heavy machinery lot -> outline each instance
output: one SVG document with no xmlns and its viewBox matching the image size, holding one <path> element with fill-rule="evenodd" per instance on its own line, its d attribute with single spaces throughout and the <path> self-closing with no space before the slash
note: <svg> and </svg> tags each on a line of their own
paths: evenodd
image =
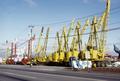
<svg viewBox="0 0 120 81">
<path fill-rule="evenodd" d="M 12 38 L 9 34 L 6 36 L 8 34 L 1 32 L 7 37 L 11 37 L 5 39 L 4 43 L 0 43 L 0 81 L 75 81 L 120 81 L 120 59 L 119 36 L 118 34 L 120 29 L 119 24 L 120 24 L 119 17 L 115 14 L 118 14 L 119 16 L 120 8 L 117 0 L 90 0 L 74 0 L 76 1 L 71 0 L 66 2 L 67 3 L 65 6 L 64 0 L 60 3 L 52 0 L 45 5 L 46 9 L 41 9 L 42 0 L 39 3 L 39 0 L 21 0 L 22 2 L 20 3 L 16 0 L 11 0 L 15 5 L 6 5 L 3 3 L 12 3 L 8 0 L 2 3 L 3 7 L 2 12 L 4 12 L 1 16 L 6 13 L 4 9 L 6 6 L 12 8 L 16 8 L 15 11 L 11 11 L 16 17 L 11 17 L 11 15 L 4 15 L 5 21 L 1 26 L 2 28 L 7 27 L 11 27 L 9 32 L 10 33 L 14 34 L 12 28 L 13 26 L 8 23 L 13 22 L 16 27 L 20 25 L 26 26 L 27 22 L 29 24 L 27 29 L 24 30 L 27 32 L 20 32 L 25 36 L 19 37 L 16 33 L 16 37 L 13 41 Z M 52 19 L 60 18 L 61 21 L 67 19 L 66 13 L 69 17 L 71 13 L 72 18 L 67 17 L 71 20 L 65 22 L 53 23 Z M 28 9 L 26 7 L 24 11 L 24 2 L 31 4 L 37 3 L 36 7 Z M 19 18 L 20 15 L 30 16 L 29 18 Z M 16 23 L 15 21 L 21 21 L 17 19 L 21 19 L 25 23 Z M 43 11 L 48 11 L 43 14 L 48 16 L 40 17 Z M 17 10 L 23 10 L 18 15 Z M 64 10 L 57 14 L 57 10 Z M 50 24 L 42 24 L 46 22 L 52 22 Z M 50 13 L 52 11 L 56 11 L 54 14 Z M 49 7 L 48 3 L 52 3 L 50 7 Z M 53 9 L 59 6 L 58 9 L 55 10 Z M 20 29 L 16 29 L 14 32 L 19 33 L 16 31 Z M 50 21 L 46 20 L 46 18 L 51 20 Z M 55 2 L 56 6 L 52 4 Z M 80 3 L 77 5 L 74 3 Z M 28 10 L 32 10 L 30 13 Z M 59 14 L 64 16 L 58 16 Z M 49 18 L 50 15 L 54 15 Z M 12 21 L 12 18 L 16 20 Z M 16 5 L 19 3 L 21 5 Z M 65 9 L 64 7 L 69 7 Z M 4 30 L 9 30 L 8 28 Z M 87 3 L 83 2 L 87 1 Z M 6 10 L 10 11 L 8 10 L 6 7 Z M 4 17 L 3 20 L 4 22 Z M 2 35 L 1 38 L 2 40 Z"/>
</svg>

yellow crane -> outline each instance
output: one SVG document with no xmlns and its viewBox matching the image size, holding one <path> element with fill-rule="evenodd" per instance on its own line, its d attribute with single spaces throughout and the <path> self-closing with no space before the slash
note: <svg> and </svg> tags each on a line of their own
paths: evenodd
<svg viewBox="0 0 120 81">
<path fill-rule="evenodd" d="M 42 58 L 41 60 L 43 60 L 40 62 L 46 62 L 47 58 L 46 53 L 47 47 L 48 39 L 50 28 L 48 27 L 45 39 L 43 49 L 41 54 Z"/>
<path fill-rule="evenodd" d="M 38 64 L 40 61 L 40 54 L 42 50 L 41 40 L 43 35 L 44 28 L 43 26 L 39 35 L 38 43 L 35 49 L 35 54 L 36 54 L 33 60 L 35 64 Z"/>
<path fill-rule="evenodd" d="M 100 41 L 101 45 L 100 43 L 101 46 L 100 47 L 102 52 L 105 52 L 106 38 L 106 33 L 108 29 L 107 27 L 108 23 L 108 19 L 110 11 L 110 0 L 107 0 L 106 7 L 106 9 L 104 13 L 105 13 L 105 17 L 103 18 L 103 22 L 101 32 L 102 30 L 100 37 L 101 38 Z"/>
<path fill-rule="evenodd" d="M 44 27 L 42 27 L 39 37 L 37 46 L 35 50 L 35 53 L 39 55 L 39 54 L 41 50 L 41 44 L 40 46 L 42 36 L 43 34 Z"/>
<path fill-rule="evenodd" d="M 66 27 L 64 27 L 64 32 L 63 30 L 64 35 L 63 33 L 64 39 L 64 49 L 67 51 L 69 51 L 69 45 L 68 44 L 71 31 L 75 28 L 74 27 L 75 20 L 73 19 L 68 30 L 68 33 L 66 33 Z"/>
<path fill-rule="evenodd" d="M 73 56 L 77 57 L 75 58 L 83 59 L 82 56 L 83 58 L 83 53 L 80 53 L 84 51 L 85 50 L 81 50 L 82 46 L 82 36 L 85 31 L 90 24 L 89 20 L 88 18 L 82 28 L 81 27 L 80 22 L 78 22 L 76 27 L 77 33 L 77 42 L 79 49 L 80 50 L 74 49 L 73 52 Z M 81 30 L 80 31 L 80 29 L 81 29 Z"/>
<path fill-rule="evenodd" d="M 77 42 L 78 44 L 77 39 L 77 25 L 74 31 L 74 35 L 72 39 L 71 44 L 70 50 L 72 50 L 77 49 L 78 51 L 78 46 Z"/>
<path fill-rule="evenodd" d="M 91 32 L 89 37 L 88 44 L 87 44 L 89 48 L 91 56 L 91 60 L 98 66 L 105 66 L 104 59 L 105 61 L 105 53 L 106 39 L 107 26 L 109 11 L 110 13 L 110 0 L 107 0 L 106 7 L 106 8 L 101 17 L 97 20 L 96 16 L 95 18 L 94 16 L 91 27 Z"/>
<path fill-rule="evenodd" d="M 48 27 L 46 35 L 44 42 L 44 45 L 42 46 L 40 46 L 40 40 L 42 36 L 43 32 L 43 28 L 44 29 L 42 26 L 41 32 L 39 37 L 38 44 L 36 49 L 36 53 L 38 53 L 37 57 L 36 55 L 34 59 L 34 60 L 37 64 L 41 63 L 45 63 L 47 59 L 46 53 L 47 47 L 47 43 L 48 41 L 49 29 L 50 31 L 49 27 Z"/>
<path fill-rule="evenodd" d="M 68 65 L 69 59 L 72 55 L 72 48 L 70 49 L 68 45 L 70 35 L 71 31 L 75 28 L 74 27 L 75 20 L 73 19 L 70 25 L 70 29 L 69 27 L 68 32 L 67 34 L 66 28 L 65 26 L 63 30 L 64 44 L 64 51 L 65 49 L 64 53 L 65 55 L 64 62 L 67 66 Z"/>
<path fill-rule="evenodd" d="M 61 38 L 60 40 L 59 33 L 58 31 L 57 33 L 58 42 L 59 48 L 58 47 L 59 57 L 59 62 L 62 63 L 63 63 L 63 61 L 65 57 L 64 50 L 62 48 L 62 36 L 61 34 Z"/>
<path fill-rule="evenodd" d="M 74 26 L 74 20 L 73 19 L 68 30 L 68 33 L 65 26 L 63 27 L 63 30 L 61 35 L 61 37 L 59 36 L 59 32 L 56 33 L 57 36 L 57 39 L 58 39 L 58 50 L 53 53 L 53 62 L 58 64 L 64 64 L 64 63 L 69 61 L 69 57 L 71 57 L 72 56 L 72 53 L 69 52 L 69 45 L 68 45 L 68 42 L 69 42 L 69 37 L 70 37 L 70 34 Z M 64 42 L 63 42 L 63 38 L 64 38 Z M 64 43 L 64 44 L 63 43 Z M 63 46 L 63 47 L 62 47 Z"/>
<path fill-rule="evenodd" d="M 58 31 L 56 34 L 58 45 L 58 47 L 57 52 L 56 50 L 53 54 L 53 63 L 59 64 L 57 63 L 63 62 L 64 58 L 64 51 L 62 47 L 62 41 L 63 35 L 62 37 L 63 33 L 63 30 L 60 38 L 59 33 Z"/>
</svg>

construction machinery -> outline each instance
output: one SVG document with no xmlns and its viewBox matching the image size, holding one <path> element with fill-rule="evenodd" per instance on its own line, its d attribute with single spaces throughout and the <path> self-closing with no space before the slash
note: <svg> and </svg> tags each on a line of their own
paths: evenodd
<svg viewBox="0 0 120 81">
<path fill-rule="evenodd" d="M 40 32 L 38 41 L 37 45 L 35 49 L 35 56 L 33 60 L 34 62 L 34 64 L 39 64 L 40 60 L 39 56 L 40 58 L 40 54 L 42 50 L 42 48 L 43 48 L 41 44 L 41 40 L 43 35 L 44 27 L 42 27 L 41 32 Z"/>
<path fill-rule="evenodd" d="M 11 46 L 11 55 L 7 58 L 6 63 L 7 64 L 15 64 L 15 58 L 17 57 L 16 52 L 16 43 L 13 43 L 12 41 Z"/>
<path fill-rule="evenodd" d="M 31 46 L 30 41 L 31 43 L 31 39 L 29 40 L 28 41 L 28 53 L 27 53 L 24 55 L 22 61 L 21 59 L 21 64 L 25 65 L 30 64 L 31 55 L 30 57 L 29 53 L 30 47 Z"/>
<path fill-rule="evenodd" d="M 103 13 L 103 14 L 97 21 L 97 17 L 94 17 L 91 25 L 91 32 L 89 36 L 87 47 L 87 49 L 90 53 L 90 59 L 93 63 L 94 65 L 98 67 L 105 66 L 106 65 L 105 60 L 105 52 L 106 38 L 107 27 L 108 17 L 110 10 L 110 0 L 107 0 L 106 9 Z"/>
<path fill-rule="evenodd" d="M 58 59 L 60 63 L 62 63 L 64 59 L 65 55 L 64 54 L 64 50 L 62 48 L 62 36 L 61 34 L 61 38 L 60 40 L 59 32 L 57 32 L 58 44 L 59 48 L 58 46 L 59 59 Z"/>
<path fill-rule="evenodd" d="M 102 66 L 106 66 L 105 59 L 105 53 L 106 37 L 107 27 L 108 17 L 110 10 L 110 0 L 107 0 L 106 7 L 106 8 L 102 15 L 98 20 L 96 16 L 95 15 L 92 21 L 92 22 L 91 26 L 89 20 L 87 20 L 85 24 L 82 28 L 79 27 L 81 27 L 80 23 L 77 23 L 76 32 L 74 35 L 77 35 L 77 40 L 74 36 L 73 38 L 72 45 L 73 46 L 70 52 L 71 52 L 70 55 L 72 52 L 72 56 L 73 56 L 80 59 L 81 60 L 85 61 L 86 60 L 92 61 L 93 65 L 100 67 Z M 88 25 L 89 27 L 90 25 L 91 31 L 89 37 L 88 42 L 84 49 L 82 51 L 81 48 L 83 47 L 82 44 L 82 36 L 85 31 Z M 64 33 L 65 42 L 67 43 L 68 41 L 68 37 L 67 39 Z M 69 45 L 65 44 L 65 48 L 67 48 L 64 50 L 68 50 L 67 47 Z M 68 32 L 68 36 L 69 38 L 69 34 Z M 79 45 L 74 44 L 76 43 Z M 79 52 L 78 50 L 79 47 Z M 68 57 L 67 60 L 69 59 Z M 81 32 L 80 30 L 81 29 Z"/>
<path fill-rule="evenodd" d="M 42 38 L 44 27 L 42 27 L 39 37 L 38 43 L 35 49 L 35 54 L 37 54 L 33 57 L 32 58 L 29 54 L 30 54 L 31 45 L 31 41 L 34 40 L 33 37 L 28 41 L 28 54 L 27 56 L 26 54 L 22 60 L 22 64 L 26 65 L 24 64 L 30 64 L 32 62 L 34 64 L 38 64 L 45 63 L 47 59 L 46 54 L 47 46 L 49 31 L 50 30 L 48 27 L 47 31 L 45 39 L 44 37 L 45 41 L 44 39 L 44 45 L 43 46 L 41 45 L 40 44 L 41 41 L 40 41 Z"/>
<path fill-rule="evenodd" d="M 68 30 L 68 32 L 66 31 L 66 27 L 65 26 L 63 31 L 63 37 L 64 37 L 64 48 L 63 48 L 65 51 L 64 52 L 65 53 L 64 63 L 65 65 L 68 65 L 69 62 L 69 59 L 72 56 L 72 49 L 71 50 L 68 44 L 69 43 L 69 37 L 70 37 L 70 34 L 72 30 L 74 29 L 74 23 L 75 23 L 75 19 L 73 19 Z M 66 33 L 67 32 L 67 33 Z"/>
<path fill-rule="evenodd" d="M 46 53 L 47 47 L 48 39 L 50 28 L 48 27 L 45 39 L 44 43 L 43 50 L 41 54 L 42 60 L 41 62 L 45 63 L 47 59 Z"/>
<path fill-rule="evenodd" d="M 21 64 L 25 65 L 30 64 L 33 57 L 32 56 L 32 49 L 31 51 L 32 47 L 32 41 L 35 40 L 35 35 L 31 37 L 30 38 L 28 41 L 28 52 L 24 54 L 22 61 L 21 59 Z"/>
<path fill-rule="evenodd" d="M 44 41 L 44 45 L 40 47 L 40 41 L 43 31 L 43 27 L 40 34 L 40 36 L 39 41 L 37 46 L 37 50 L 36 50 L 38 55 L 34 57 L 34 62 L 38 64 L 45 64 L 47 60 L 46 50 L 47 50 L 48 37 L 50 28 L 47 29 L 47 31 L 46 36 Z"/>
<path fill-rule="evenodd" d="M 80 21 L 77 22 L 76 27 L 75 24 L 75 20 L 73 19 L 68 30 L 68 32 L 66 26 L 64 26 L 61 34 L 61 36 L 59 32 L 56 33 L 56 36 L 58 45 L 57 50 L 54 50 L 54 52 L 48 55 L 46 53 L 48 40 L 49 32 L 50 29 L 48 27 L 46 35 L 44 42 L 44 43 L 42 46 L 41 41 L 42 37 L 44 28 L 42 27 L 39 37 L 37 47 L 36 45 L 35 54 L 36 54 L 33 60 L 35 61 L 33 62 L 37 64 L 44 63 L 48 62 L 50 63 L 60 64 L 64 64 L 62 65 L 68 64 L 70 57 L 74 57 L 78 59 L 78 60 L 85 61 L 90 61 L 94 64 L 93 65 L 100 67 L 98 66 L 106 66 L 102 64 L 105 64 L 105 53 L 106 37 L 106 33 L 108 29 L 107 26 L 108 18 L 110 10 L 110 0 L 107 0 L 106 7 L 105 11 L 103 12 L 102 16 L 98 17 L 94 16 L 92 22 L 88 21 L 90 20 L 88 18 L 83 26 L 82 27 Z M 88 40 L 86 45 L 84 47 L 83 44 L 83 35 L 89 26 L 90 30 L 90 32 Z M 30 55 L 25 55 L 22 61 L 22 64 L 28 64 L 31 58 Z M 32 42 L 33 38 L 30 38 L 29 42 L 28 40 L 28 54 L 30 54 L 31 44 L 31 40 Z M 74 30 L 74 35 L 72 36 L 71 35 L 72 30 Z M 73 36 L 72 41 L 70 39 L 70 35 L 72 38 Z M 68 44 L 71 42 L 71 44 L 71 45 Z"/>
<path fill-rule="evenodd" d="M 53 52 L 53 54 L 51 54 L 48 56 L 50 60 L 51 61 L 58 64 L 62 63 L 65 64 L 69 62 L 70 57 L 72 57 L 72 56 L 80 60 L 85 61 L 90 61 L 95 65 L 99 67 L 100 66 L 106 66 L 104 65 L 105 63 L 105 52 L 106 38 L 107 26 L 108 18 L 110 10 L 110 0 L 107 0 L 106 7 L 105 11 L 103 12 L 102 17 L 101 15 L 98 19 L 95 15 L 93 18 L 92 22 L 90 22 L 88 18 L 82 28 L 81 25 L 80 21 L 78 21 L 76 27 L 74 26 L 75 24 L 75 20 L 72 20 L 72 21 L 68 30 L 68 33 L 66 27 L 64 27 L 61 35 L 61 39 L 59 33 L 58 31 L 57 33 L 58 45 L 58 49 Z M 82 40 L 83 42 L 82 37 L 85 32 L 86 29 L 87 31 L 87 27 L 89 27 L 91 32 L 90 32 L 87 44 L 86 44 L 83 49 L 83 47 Z M 70 41 L 70 35 L 72 30 L 74 30 L 74 35 L 72 39 L 72 41 Z M 70 48 L 69 42 L 71 42 L 71 46 Z M 62 36 L 64 38 L 64 42 L 62 38 Z"/>
<path fill-rule="evenodd" d="M 42 27 L 39 37 L 37 47 L 36 45 L 35 51 L 36 55 L 39 55 L 39 53 L 41 50 L 41 40 L 43 35 L 44 27 Z"/>
<path fill-rule="evenodd" d="M 56 65 L 57 65 L 63 62 L 65 56 L 64 51 L 64 49 L 62 47 L 62 42 L 63 44 L 62 40 L 63 36 L 63 31 L 60 38 L 59 33 L 58 31 L 56 34 L 58 44 L 58 48 L 57 51 L 56 51 L 52 54 L 52 58 L 51 63 L 55 64 Z"/>
<path fill-rule="evenodd" d="M 50 62 L 52 64 L 59 65 L 63 65 L 67 62 L 69 61 L 69 56 L 70 58 L 72 54 L 69 52 L 69 44 L 68 43 L 69 39 L 68 39 L 70 35 L 72 28 L 73 30 L 74 23 L 73 25 L 74 21 L 73 19 L 70 26 L 70 27 L 68 31 L 68 33 L 66 33 L 66 27 L 63 27 L 63 30 L 61 36 L 59 36 L 59 32 L 56 33 L 58 45 L 58 49 L 54 52 L 52 54 L 48 55 L 49 59 L 51 59 Z M 64 42 L 63 40 L 64 37 Z"/>
<path fill-rule="evenodd" d="M 84 55 L 84 51 L 82 47 L 83 47 L 82 44 L 82 36 L 87 28 L 90 24 L 89 20 L 88 18 L 82 28 L 80 28 L 80 23 L 78 22 L 76 27 L 77 33 L 77 41 L 79 48 L 78 52 L 79 51 L 77 54 L 77 57 L 80 59 L 84 59 L 82 57 L 86 56 Z M 80 29 L 81 29 L 81 30 L 80 31 Z M 82 52 L 83 52 L 83 53 L 82 54 Z"/>
<path fill-rule="evenodd" d="M 120 60 L 120 50 L 114 43 L 114 51 L 119 54 L 118 56 L 118 60 Z"/>
</svg>

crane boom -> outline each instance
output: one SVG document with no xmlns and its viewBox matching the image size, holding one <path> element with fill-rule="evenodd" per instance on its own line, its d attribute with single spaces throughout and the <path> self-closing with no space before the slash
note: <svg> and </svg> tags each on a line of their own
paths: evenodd
<svg viewBox="0 0 120 81">
<path fill-rule="evenodd" d="M 49 27 L 48 27 L 45 40 L 44 45 L 44 53 L 46 56 L 47 45 L 48 41 L 48 37 L 50 29 Z"/>
<path fill-rule="evenodd" d="M 80 22 L 77 23 L 77 33 L 78 39 L 79 51 L 80 52 L 82 44 L 82 36 L 85 31 L 87 27 L 88 25 L 89 27 L 89 19 L 87 19 L 80 32 Z"/>
<path fill-rule="evenodd" d="M 66 27 L 64 27 L 63 30 L 64 42 L 64 50 L 67 50 L 68 49 L 67 42 L 66 29 Z"/>
<path fill-rule="evenodd" d="M 69 50 L 68 46 L 68 42 L 70 34 L 74 26 L 74 21 L 76 20 L 73 19 L 70 25 L 70 29 L 69 27 L 68 32 L 66 36 L 66 28 L 64 26 L 64 36 L 65 46 L 65 50 L 69 51 L 67 50 Z"/>
<path fill-rule="evenodd" d="M 36 53 L 38 54 L 40 52 L 41 48 L 40 43 L 43 33 L 44 27 L 42 27 L 39 37 L 37 46 L 35 50 Z"/>
<path fill-rule="evenodd" d="M 57 32 L 58 44 L 59 48 L 58 46 L 59 53 L 61 49 L 60 37 L 59 36 L 59 32 Z"/>
<path fill-rule="evenodd" d="M 104 16 L 103 21 L 101 31 L 102 31 L 100 37 L 100 51 L 103 52 L 105 51 L 106 39 L 106 31 L 109 29 L 107 28 L 108 22 L 108 18 L 110 11 L 110 0 L 107 0 L 106 4 L 106 8 L 105 13 L 104 11 L 105 17 Z"/>
</svg>

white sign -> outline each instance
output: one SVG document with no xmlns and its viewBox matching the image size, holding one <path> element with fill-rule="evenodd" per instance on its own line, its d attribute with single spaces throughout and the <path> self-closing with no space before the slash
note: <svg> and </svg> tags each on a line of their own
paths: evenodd
<svg viewBox="0 0 120 81">
<path fill-rule="evenodd" d="M 86 59 L 90 59 L 90 52 L 88 51 L 85 52 L 85 57 Z"/>
</svg>

